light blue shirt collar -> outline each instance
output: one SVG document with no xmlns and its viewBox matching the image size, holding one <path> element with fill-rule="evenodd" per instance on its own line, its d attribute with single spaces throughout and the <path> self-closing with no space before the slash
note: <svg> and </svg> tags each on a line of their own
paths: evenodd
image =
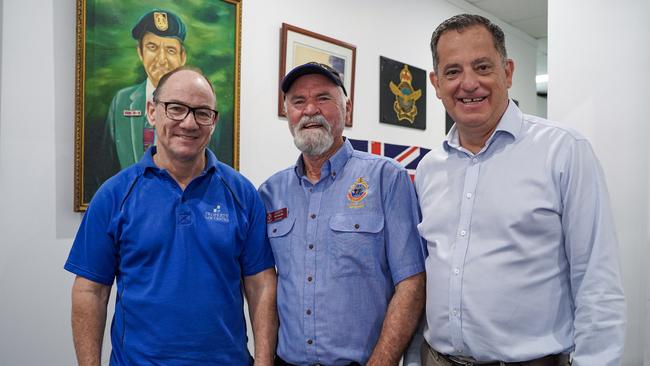
<svg viewBox="0 0 650 366">
<path fill-rule="evenodd" d="M 342 171 L 352 155 L 354 150 L 350 142 L 344 137 L 344 144 L 337 150 L 338 151 L 326 161 L 321 168 L 321 180 L 328 176 L 333 180 L 335 180 L 337 175 Z M 306 179 L 305 174 L 304 163 L 302 154 L 298 158 L 294 170 L 301 184 L 303 179 Z"/>
<path fill-rule="evenodd" d="M 504 133 L 512 136 L 514 140 L 518 139 L 521 133 L 523 118 L 523 114 L 513 101 L 510 99 L 507 108 L 493 133 L 487 141 L 484 147 L 479 154 L 487 149 L 495 138 L 497 136 Z M 459 140 L 457 125 L 454 122 L 454 124 L 443 141 L 443 147 L 447 152 L 452 148 L 457 150 L 461 150 L 461 146 Z"/>
</svg>

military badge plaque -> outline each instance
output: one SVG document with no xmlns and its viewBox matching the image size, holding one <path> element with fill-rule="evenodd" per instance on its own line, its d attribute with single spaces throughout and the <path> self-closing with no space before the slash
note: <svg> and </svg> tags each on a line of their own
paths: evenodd
<svg viewBox="0 0 650 366">
<path fill-rule="evenodd" d="M 426 129 L 426 71 L 404 63 L 380 56 L 380 122 L 422 130 Z"/>
</svg>

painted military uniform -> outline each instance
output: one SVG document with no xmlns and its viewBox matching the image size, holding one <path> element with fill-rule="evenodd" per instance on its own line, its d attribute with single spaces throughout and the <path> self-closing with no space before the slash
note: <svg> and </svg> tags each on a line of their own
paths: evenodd
<svg viewBox="0 0 650 366">
<path fill-rule="evenodd" d="M 148 123 L 146 116 L 146 82 L 122 89 L 115 95 L 111 103 L 106 121 L 109 134 L 114 142 L 117 155 L 121 168 L 128 167 L 141 159 L 145 150 L 144 133 L 145 129 L 150 129 L 154 128 Z"/>
</svg>

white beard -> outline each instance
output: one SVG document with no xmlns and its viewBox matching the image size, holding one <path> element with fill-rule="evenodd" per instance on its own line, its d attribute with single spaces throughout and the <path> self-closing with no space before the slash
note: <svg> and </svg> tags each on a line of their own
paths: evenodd
<svg viewBox="0 0 650 366">
<path fill-rule="evenodd" d="M 294 137 L 294 144 L 300 151 L 308 155 L 317 156 L 324 154 L 333 144 L 334 140 L 332 133 L 332 128 L 325 118 L 321 115 L 317 115 L 315 116 L 305 116 L 300 121 L 291 131 Z M 303 127 L 310 123 L 319 123 L 323 128 L 318 128 L 304 129 Z"/>
</svg>

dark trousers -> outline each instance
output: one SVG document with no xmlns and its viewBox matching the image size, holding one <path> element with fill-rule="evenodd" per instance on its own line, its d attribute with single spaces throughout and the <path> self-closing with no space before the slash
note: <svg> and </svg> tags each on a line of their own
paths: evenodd
<svg viewBox="0 0 650 366">
<path fill-rule="evenodd" d="M 520 362 L 503 362 L 499 361 L 485 362 L 475 362 L 460 360 L 455 360 L 449 356 L 439 353 L 430 347 L 426 341 L 424 341 L 421 348 L 421 358 L 422 366 L 569 366 L 570 364 L 568 355 L 564 354 L 550 355 L 533 360 Z"/>
</svg>

